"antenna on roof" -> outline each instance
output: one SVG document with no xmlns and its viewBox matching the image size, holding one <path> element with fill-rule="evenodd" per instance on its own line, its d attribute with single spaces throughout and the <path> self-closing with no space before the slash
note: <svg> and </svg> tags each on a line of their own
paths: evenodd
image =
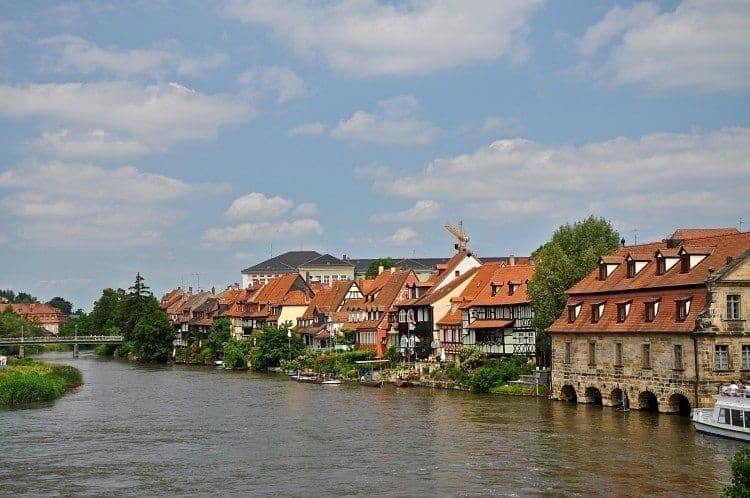
<svg viewBox="0 0 750 498">
<path fill-rule="evenodd" d="M 636 228 L 635 227 L 632 231 L 634 236 L 634 245 L 637 245 L 638 241 L 637 237 L 638 233 L 638 229 Z"/>
<path fill-rule="evenodd" d="M 741 216 L 738 221 L 739 227 L 739 231 L 742 232 L 742 226 L 744 222 L 743 218 Z"/>
<path fill-rule="evenodd" d="M 454 246 L 458 251 L 467 251 L 467 243 L 469 242 L 469 238 L 466 234 L 464 228 L 462 220 L 459 220 L 458 228 L 450 223 L 446 223 L 444 226 L 446 230 L 452 234 L 458 241 Z"/>
</svg>

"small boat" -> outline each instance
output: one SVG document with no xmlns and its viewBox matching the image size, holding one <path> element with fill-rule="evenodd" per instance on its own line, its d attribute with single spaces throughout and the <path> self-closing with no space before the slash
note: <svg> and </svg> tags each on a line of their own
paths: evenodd
<svg viewBox="0 0 750 498">
<path fill-rule="evenodd" d="M 285 372 L 288 377 L 293 378 L 297 377 L 299 373 L 298 372 L 297 370 L 288 370 Z"/>
<path fill-rule="evenodd" d="M 214 360 L 213 365 L 217 367 L 223 367 L 224 363 L 223 360 Z"/>
<path fill-rule="evenodd" d="M 692 419 L 697 431 L 733 439 L 750 442 L 750 392 L 728 391 L 717 396 L 714 408 L 694 408 Z"/>
<path fill-rule="evenodd" d="M 359 382 L 360 385 L 370 387 L 375 387 L 379 388 L 383 386 L 383 381 L 381 380 L 365 379 L 360 379 Z"/>
<path fill-rule="evenodd" d="M 394 382 L 394 386 L 402 388 L 406 387 L 410 387 L 413 385 L 410 380 L 402 379 L 398 379 Z"/>
<path fill-rule="evenodd" d="M 320 381 L 320 384 L 327 385 L 339 385 L 343 382 L 339 379 L 326 379 Z"/>
<path fill-rule="evenodd" d="M 318 378 L 317 376 L 309 375 L 303 375 L 299 374 L 295 377 L 291 377 L 296 380 L 298 381 L 296 382 L 307 383 L 316 383 L 318 382 Z"/>
</svg>

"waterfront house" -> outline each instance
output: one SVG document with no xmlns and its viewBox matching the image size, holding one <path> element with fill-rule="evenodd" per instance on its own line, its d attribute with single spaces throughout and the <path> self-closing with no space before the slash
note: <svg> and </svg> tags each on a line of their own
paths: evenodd
<svg viewBox="0 0 750 498">
<path fill-rule="evenodd" d="M 439 340 L 435 321 L 449 312 L 451 308 L 451 299 L 460 296 L 481 264 L 467 249 L 461 249 L 447 263 L 438 266 L 438 273 L 425 283 L 416 282 L 408 286 L 410 299 L 398 305 L 398 324 L 399 346 L 404 356 L 411 361 L 415 359 L 436 359 Z"/>
<path fill-rule="evenodd" d="M 249 302 L 252 306 L 252 310 L 248 315 L 252 329 L 260 328 L 264 323 L 276 327 L 286 325 L 292 327 L 296 325 L 298 320 L 304 313 L 314 295 L 313 290 L 299 274 L 295 272 L 271 279 L 259 289 Z"/>
<path fill-rule="evenodd" d="M 3 309 L 10 307 L 14 313 L 40 325 L 51 334 L 58 335 L 60 331 L 60 327 L 68 322 L 68 316 L 58 309 L 48 304 L 40 303 L 17 303 L 15 304 L 3 304 Z"/>
<path fill-rule="evenodd" d="M 719 385 L 750 375 L 750 339 L 744 318 L 748 301 L 750 233 L 741 233 L 734 229 L 689 229 L 676 231 L 669 239 L 652 243 L 621 247 L 612 254 L 601 258 L 597 268 L 567 291 L 567 307 L 549 329 L 552 346 L 552 398 L 614 406 L 625 404 L 631 408 L 671 413 L 689 413 L 691 408 L 710 405 Z"/>
<path fill-rule="evenodd" d="M 393 338 L 390 345 L 395 345 L 397 335 L 393 326 L 396 321 L 397 305 L 408 300 L 408 286 L 415 284 L 419 281 L 414 271 L 393 267 L 386 270 L 381 270 L 377 278 L 360 281 L 365 294 L 361 299 L 348 303 L 346 308 L 349 313 L 349 326 L 355 328 L 357 335 L 357 347 L 361 349 L 373 349 L 377 358 L 382 358 L 389 346 L 389 333 Z"/>
<path fill-rule="evenodd" d="M 461 328 L 463 345 L 475 346 L 491 357 L 504 357 L 512 355 L 521 355 L 534 357 L 536 352 L 536 336 L 532 326 L 533 312 L 528 293 L 528 284 L 534 273 L 535 267 L 527 264 L 515 265 L 495 264 L 491 277 L 482 287 L 475 297 L 461 306 Z"/>
<path fill-rule="evenodd" d="M 327 348 L 332 347 L 332 342 L 339 336 L 341 327 L 348 321 L 348 314 L 344 307 L 347 302 L 361 299 L 363 295 L 357 283 L 352 280 L 339 280 L 334 282 L 329 286 L 322 286 L 315 294 L 302 316 L 298 318 L 295 332 L 301 336 L 305 345 L 314 348 Z"/>
</svg>

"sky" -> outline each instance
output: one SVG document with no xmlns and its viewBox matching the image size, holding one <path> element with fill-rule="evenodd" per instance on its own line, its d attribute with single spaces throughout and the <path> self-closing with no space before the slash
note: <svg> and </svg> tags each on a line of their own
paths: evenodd
<svg viewBox="0 0 750 498">
<path fill-rule="evenodd" d="M 240 280 L 241 270 L 288 250 L 312 250 L 350 258 L 451 257 L 454 241 L 443 225 L 462 221 L 477 256 L 527 255 L 550 238 L 557 227 L 594 215 L 609 220 L 629 244 L 662 239 L 679 227 L 749 227 L 750 211 L 750 2 L 746 0 L 631 2 L 542 0 L 299 0 L 0 2 L 0 287 L 29 292 L 44 301 L 58 295 L 89 311 L 104 288 L 129 287 L 139 271 L 157 296 L 178 285 L 221 289 Z"/>
</svg>

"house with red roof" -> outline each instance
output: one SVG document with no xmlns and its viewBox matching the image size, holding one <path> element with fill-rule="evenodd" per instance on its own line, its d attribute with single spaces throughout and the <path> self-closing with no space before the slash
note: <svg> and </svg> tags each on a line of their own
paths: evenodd
<svg viewBox="0 0 750 498">
<path fill-rule="evenodd" d="M 330 286 L 322 285 L 313 297 L 303 315 L 298 318 L 295 332 L 301 336 L 305 345 L 312 348 L 321 349 L 333 347 L 336 338 L 340 336 L 342 327 L 348 320 L 348 313 L 344 307 L 348 302 L 362 299 L 363 295 L 359 285 L 352 280 L 339 280 L 333 282 Z"/>
<path fill-rule="evenodd" d="M 744 314 L 748 309 L 750 278 L 750 233 L 729 229 L 681 229 L 663 241 L 619 248 L 615 253 L 600 259 L 597 268 L 567 291 L 567 305 L 565 311 L 548 330 L 552 342 L 551 395 L 557 399 L 674 413 L 689 414 L 693 407 L 711 406 L 719 385 L 750 377 L 750 340 Z"/>
<path fill-rule="evenodd" d="M 535 356 L 535 335 L 532 325 L 533 311 L 528 295 L 528 283 L 534 272 L 534 265 L 524 264 L 486 263 L 476 271 L 472 279 L 461 294 L 451 299 L 451 309 L 436 323 L 439 352 L 443 361 L 457 361 L 462 346 L 475 346 L 490 357 L 501 357 L 513 355 Z"/>
<path fill-rule="evenodd" d="M 40 325 L 51 334 L 58 335 L 61 326 L 68 322 L 68 317 L 60 310 L 48 304 L 40 303 L 17 303 L 15 304 L 3 304 L 1 308 L 6 309 L 9 305 L 14 313 Z"/>
<path fill-rule="evenodd" d="M 397 332 L 394 327 L 396 320 L 397 306 L 409 299 L 409 286 L 416 284 L 419 280 L 413 271 L 393 267 L 382 271 L 373 279 L 361 281 L 363 295 L 361 299 L 350 301 L 346 306 L 349 316 L 347 327 L 357 331 L 357 347 L 361 349 L 373 349 L 377 358 L 382 358 L 390 345 L 396 345 Z M 391 339 L 389 344 L 389 335 Z"/>
</svg>

